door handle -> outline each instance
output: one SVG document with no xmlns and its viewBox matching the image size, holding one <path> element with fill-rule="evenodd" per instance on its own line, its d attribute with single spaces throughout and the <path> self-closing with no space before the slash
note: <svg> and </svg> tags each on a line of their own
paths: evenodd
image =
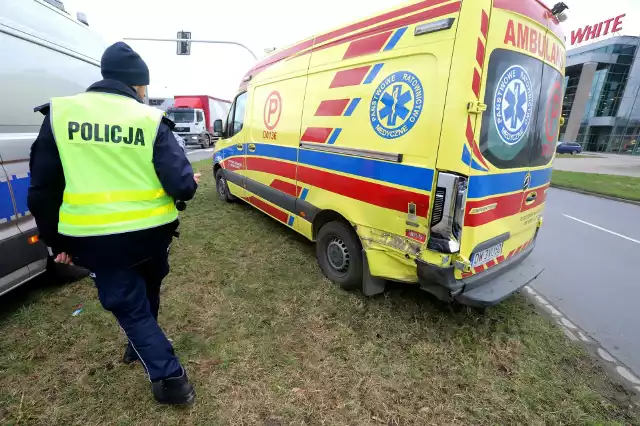
<svg viewBox="0 0 640 426">
<path fill-rule="evenodd" d="M 536 192 L 532 192 L 534 193 L 531 193 L 527 196 L 526 201 L 527 204 L 531 203 L 535 201 L 537 197 L 537 193 Z"/>
<path fill-rule="evenodd" d="M 237 150 L 243 150 L 244 148 L 243 144 L 237 144 L 236 146 Z"/>
<path fill-rule="evenodd" d="M 252 143 L 248 145 L 248 150 L 252 152 L 254 152 L 256 149 L 256 145 Z"/>
</svg>

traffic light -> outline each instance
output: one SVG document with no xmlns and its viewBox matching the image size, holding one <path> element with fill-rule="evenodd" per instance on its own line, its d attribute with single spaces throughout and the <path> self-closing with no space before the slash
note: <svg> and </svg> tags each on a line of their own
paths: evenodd
<svg viewBox="0 0 640 426">
<path fill-rule="evenodd" d="M 190 55 L 190 51 L 191 43 L 190 41 L 178 41 L 177 44 L 177 55 Z M 191 32 L 187 32 L 181 31 L 177 33 L 177 39 L 191 39 Z"/>
</svg>

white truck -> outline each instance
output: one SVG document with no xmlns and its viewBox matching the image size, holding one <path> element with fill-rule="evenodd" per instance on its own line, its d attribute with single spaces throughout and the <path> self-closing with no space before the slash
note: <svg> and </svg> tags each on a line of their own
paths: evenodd
<svg viewBox="0 0 640 426">
<path fill-rule="evenodd" d="M 216 140 L 221 136 L 213 131 L 213 124 L 216 119 L 226 120 L 230 108 L 231 102 L 229 101 L 206 95 L 195 95 L 193 96 L 175 96 L 173 107 L 167 109 L 167 115 L 176 125 L 174 132 L 181 136 L 184 140 L 186 145 L 199 145 L 204 148 L 213 146 Z"/>
</svg>

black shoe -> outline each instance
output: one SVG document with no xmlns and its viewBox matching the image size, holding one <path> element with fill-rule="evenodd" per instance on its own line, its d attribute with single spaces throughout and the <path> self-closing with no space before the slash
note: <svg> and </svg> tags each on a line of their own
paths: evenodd
<svg viewBox="0 0 640 426">
<path fill-rule="evenodd" d="M 130 364 L 139 360 L 138 354 L 135 351 L 131 344 L 129 342 L 126 349 L 122 359 L 122 362 L 126 364 Z"/>
<path fill-rule="evenodd" d="M 178 377 L 174 377 L 161 380 L 152 383 L 152 390 L 155 398 L 160 404 L 179 405 L 187 405 L 193 403 L 195 399 L 195 392 L 193 387 L 189 381 L 185 371 L 183 370 L 182 375 Z"/>
</svg>

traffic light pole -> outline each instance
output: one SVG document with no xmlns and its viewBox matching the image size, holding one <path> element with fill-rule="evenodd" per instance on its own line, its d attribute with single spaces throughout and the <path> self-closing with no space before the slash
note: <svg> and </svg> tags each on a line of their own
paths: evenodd
<svg viewBox="0 0 640 426">
<path fill-rule="evenodd" d="M 125 38 L 122 40 L 133 41 L 146 41 L 169 42 L 187 42 L 194 43 L 217 44 L 222 44 L 235 45 L 243 48 L 252 55 L 252 57 L 256 60 L 258 59 L 254 52 L 249 48 L 245 45 L 241 43 L 233 41 L 222 41 L 210 40 L 184 39 L 180 39 L 148 38 L 139 38 Z"/>
</svg>

